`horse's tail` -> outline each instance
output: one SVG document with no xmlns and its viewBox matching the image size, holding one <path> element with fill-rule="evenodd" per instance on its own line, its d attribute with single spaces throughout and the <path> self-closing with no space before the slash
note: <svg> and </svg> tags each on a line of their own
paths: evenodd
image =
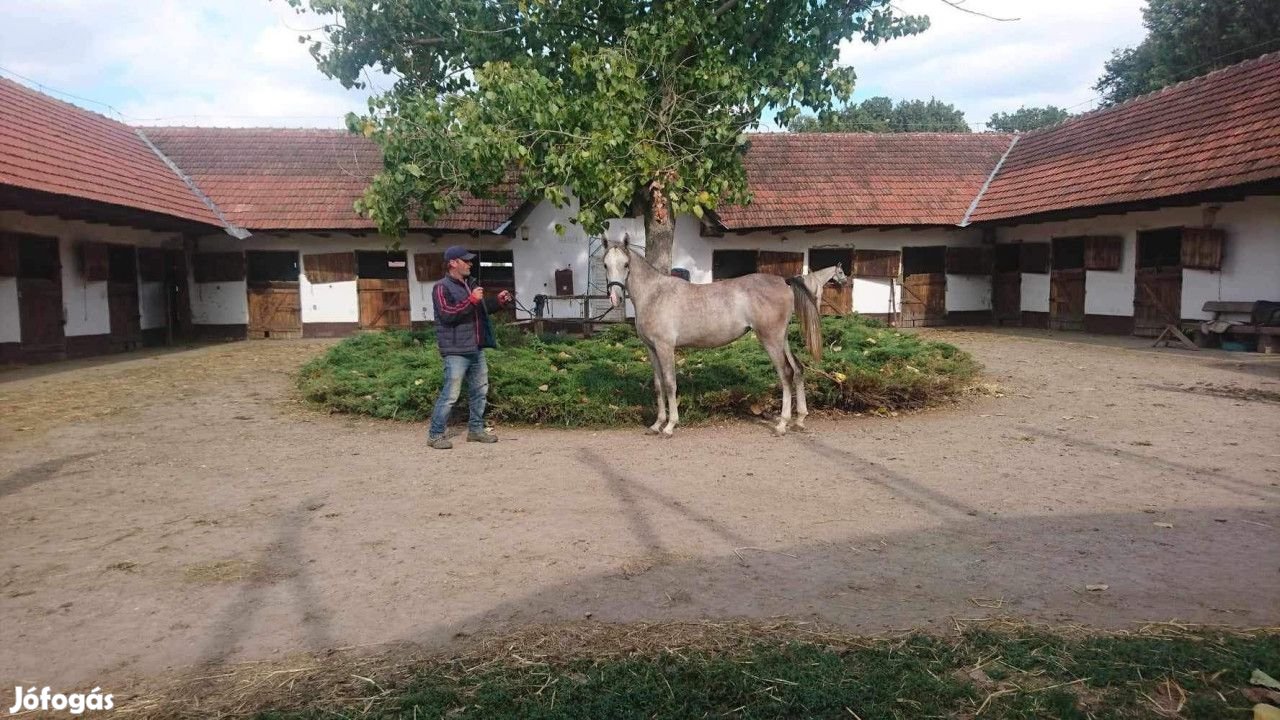
<svg viewBox="0 0 1280 720">
<path fill-rule="evenodd" d="M 797 276 L 786 280 L 792 286 L 797 316 L 801 324 L 802 334 L 808 351 L 814 363 L 820 363 L 822 359 L 823 342 L 821 333 L 820 316 L 820 310 L 816 293 L 806 284 L 804 276 Z"/>
</svg>

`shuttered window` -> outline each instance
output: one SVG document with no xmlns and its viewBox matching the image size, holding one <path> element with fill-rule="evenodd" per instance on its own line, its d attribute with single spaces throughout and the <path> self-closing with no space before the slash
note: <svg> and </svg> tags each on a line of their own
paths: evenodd
<svg viewBox="0 0 1280 720">
<path fill-rule="evenodd" d="M 341 252 L 337 253 L 303 255 L 303 273 L 312 284 L 352 281 L 356 279 L 355 264 L 355 257 L 353 252 Z"/>
<path fill-rule="evenodd" d="M 1090 236 L 1085 239 L 1085 270 L 1116 271 L 1121 269 L 1123 249 L 1123 238 L 1119 236 Z"/>
<path fill-rule="evenodd" d="M 853 276 L 867 278 L 896 278 L 899 274 L 901 255 L 899 251 L 883 250 L 855 250 L 854 259 Z"/>
<path fill-rule="evenodd" d="M 1021 248 L 1021 272 L 1028 273 L 1045 274 L 1049 272 L 1050 249 L 1050 243 L 1022 243 Z"/>
<path fill-rule="evenodd" d="M 420 282 L 433 282 L 443 278 L 445 271 L 445 265 L 443 253 L 414 253 L 415 278 Z"/>
<path fill-rule="evenodd" d="M 1221 270 L 1225 240 L 1225 232 L 1219 229 L 1197 228 L 1182 228 L 1181 257 L 1182 267 L 1188 269 Z"/>
<path fill-rule="evenodd" d="M 946 273 L 961 275 L 988 275 L 992 272 L 993 264 L 993 254 L 989 246 L 961 246 L 959 247 L 948 247 L 946 255 Z"/>
</svg>

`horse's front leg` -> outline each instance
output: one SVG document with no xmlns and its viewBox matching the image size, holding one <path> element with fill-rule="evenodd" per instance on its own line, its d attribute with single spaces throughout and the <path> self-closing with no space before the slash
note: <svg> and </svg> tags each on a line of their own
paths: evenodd
<svg viewBox="0 0 1280 720">
<path fill-rule="evenodd" d="M 648 432 L 652 434 L 658 434 L 667 420 L 667 411 L 663 376 L 659 359 L 654 349 L 646 343 L 651 363 L 654 373 L 654 383 L 657 406 L 657 417 L 655 423 L 648 428 Z"/>
<path fill-rule="evenodd" d="M 662 373 L 662 381 L 666 391 L 668 414 L 667 421 L 661 432 L 664 437 L 671 437 L 675 427 L 679 420 L 677 392 L 675 350 L 674 345 L 661 345 L 655 344 L 654 352 Z"/>
</svg>

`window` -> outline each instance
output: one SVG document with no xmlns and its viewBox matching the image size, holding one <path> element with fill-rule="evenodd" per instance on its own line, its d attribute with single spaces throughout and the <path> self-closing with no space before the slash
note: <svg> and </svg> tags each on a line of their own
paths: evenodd
<svg viewBox="0 0 1280 720">
<path fill-rule="evenodd" d="M 472 265 L 472 275 L 480 285 L 514 287 L 515 279 L 513 251 L 478 251 Z"/>
<path fill-rule="evenodd" d="M 1021 246 L 1018 244 L 1000 244 L 995 246 L 995 271 L 999 273 L 1016 272 L 1020 271 L 1020 259 L 1021 255 L 1020 250 Z"/>
<path fill-rule="evenodd" d="M 133 246 L 117 245 L 108 245 L 109 281 L 114 283 L 137 284 L 137 273 L 136 250 Z"/>
<path fill-rule="evenodd" d="M 945 272 L 946 256 L 946 246 L 929 246 L 927 247 L 906 247 L 902 249 L 903 276 L 918 274 L 937 274 Z"/>
<path fill-rule="evenodd" d="M 809 266 L 811 272 L 834 266 L 839 264 L 846 276 L 851 276 L 853 272 L 853 261 L 854 251 L 850 249 L 810 249 L 809 254 Z"/>
<path fill-rule="evenodd" d="M 356 251 L 357 276 L 364 279 L 408 279 L 406 253 L 402 251 L 396 252 L 372 251 Z"/>
<path fill-rule="evenodd" d="M 1139 232 L 1138 237 L 1138 249 L 1137 268 L 1175 268 L 1181 266 L 1182 248 L 1182 228 L 1167 228 L 1158 230 Z"/>
<path fill-rule="evenodd" d="M 298 255 L 297 251 L 248 251 L 246 255 L 247 263 L 247 279 L 251 282 L 258 282 L 281 281 L 294 282 L 298 281 L 300 273 L 299 268 Z"/>
<path fill-rule="evenodd" d="M 1067 237 L 1065 238 L 1053 238 L 1052 243 L 1052 270 L 1060 270 L 1084 269 L 1085 264 L 1085 237 Z"/>
<path fill-rule="evenodd" d="M 758 255 L 756 250 L 714 250 L 712 256 L 712 276 L 713 280 L 729 279 L 739 277 L 757 272 Z"/>
</svg>

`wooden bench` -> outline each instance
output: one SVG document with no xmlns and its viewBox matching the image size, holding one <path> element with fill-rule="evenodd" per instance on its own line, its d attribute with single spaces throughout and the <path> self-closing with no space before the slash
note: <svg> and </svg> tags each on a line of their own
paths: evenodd
<svg viewBox="0 0 1280 720">
<path fill-rule="evenodd" d="M 1216 338 L 1220 342 L 1223 335 L 1256 335 L 1258 340 L 1258 351 L 1269 354 L 1280 352 L 1280 309 L 1276 314 L 1275 324 L 1255 324 L 1255 313 L 1263 303 L 1251 301 L 1206 301 L 1203 306 L 1202 311 L 1213 313 L 1213 319 L 1201 323 L 1196 331 L 1197 346 L 1206 347 Z M 1231 322 L 1232 324 L 1217 329 L 1212 326 L 1222 322 Z"/>
</svg>

